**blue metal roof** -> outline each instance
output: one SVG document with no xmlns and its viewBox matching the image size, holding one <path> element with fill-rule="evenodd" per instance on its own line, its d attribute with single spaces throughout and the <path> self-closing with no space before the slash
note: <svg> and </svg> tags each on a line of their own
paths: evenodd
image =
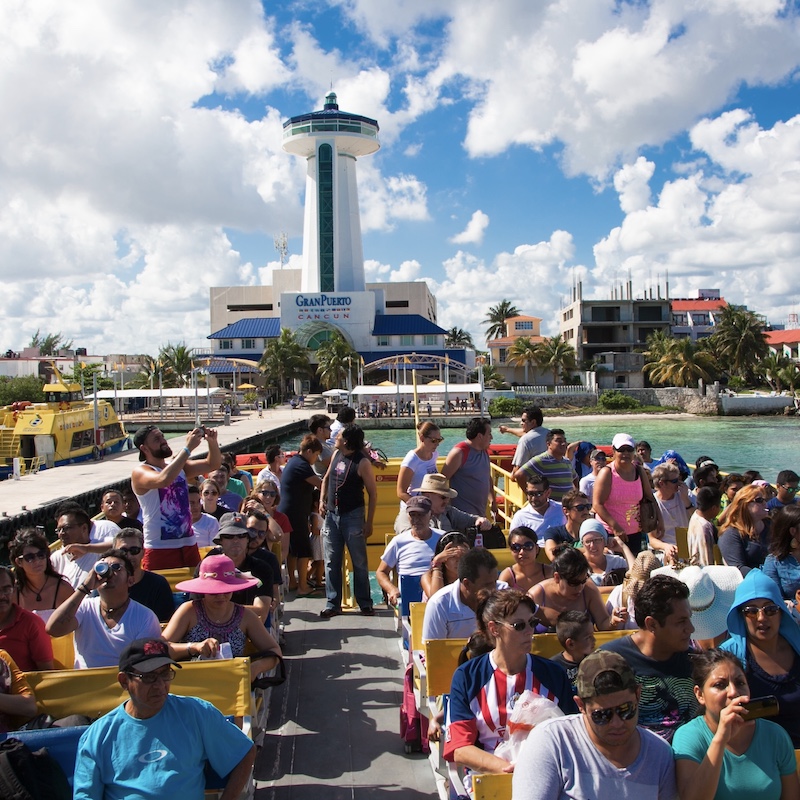
<svg viewBox="0 0 800 800">
<path fill-rule="evenodd" d="M 384 335 L 412 335 L 416 334 L 429 335 L 447 334 L 447 331 L 421 315 L 411 314 L 384 314 L 375 316 L 373 331 L 373 336 Z"/>
<path fill-rule="evenodd" d="M 248 318 L 242 319 L 206 337 L 212 339 L 255 338 L 277 338 L 280 334 L 280 318 Z"/>
<path fill-rule="evenodd" d="M 206 368 L 210 374 L 230 374 L 235 370 L 239 374 L 256 374 L 260 371 L 255 367 L 250 367 L 247 365 L 239 363 L 237 364 L 227 360 L 227 357 L 248 359 L 255 362 L 259 361 L 261 355 L 250 353 L 227 353 L 223 356 L 220 354 L 215 354 L 215 356 Z"/>
</svg>

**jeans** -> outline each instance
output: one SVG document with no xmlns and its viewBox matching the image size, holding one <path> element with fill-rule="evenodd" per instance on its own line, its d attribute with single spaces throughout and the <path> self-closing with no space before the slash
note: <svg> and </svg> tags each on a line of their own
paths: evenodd
<svg viewBox="0 0 800 800">
<path fill-rule="evenodd" d="M 323 528 L 325 559 L 326 588 L 327 606 L 339 609 L 342 604 L 342 566 L 345 545 L 349 552 L 353 568 L 355 597 L 361 610 L 373 606 L 371 595 L 369 580 L 366 545 L 364 534 L 364 507 L 360 507 L 340 515 L 327 511 Z"/>
</svg>

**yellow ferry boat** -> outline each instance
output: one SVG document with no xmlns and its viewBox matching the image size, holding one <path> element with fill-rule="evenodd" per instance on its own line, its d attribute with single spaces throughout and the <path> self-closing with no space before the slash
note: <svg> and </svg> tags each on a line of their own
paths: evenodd
<svg viewBox="0 0 800 800">
<path fill-rule="evenodd" d="M 128 436 L 111 403 L 103 400 L 97 400 L 97 420 L 95 424 L 95 403 L 84 400 L 80 384 L 66 384 L 56 368 L 54 382 L 44 386 L 45 401 L 41 403 L 22 401 L 0 408 L 0 473 L 10 473 L 13 468 L 13 458 L 21 458 L 22 471 L 35 471 L 39 468 L 69 464 L 116 452 L 124 448 L 128 440 Z"/>
</svg>

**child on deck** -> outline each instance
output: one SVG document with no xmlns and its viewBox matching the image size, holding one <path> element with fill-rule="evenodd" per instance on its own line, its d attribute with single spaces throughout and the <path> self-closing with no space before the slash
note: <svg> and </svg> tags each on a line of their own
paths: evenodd
<svg viewBox="0 0 800 800">
<path fill-rule="evenodd" d="M 709 486 L 705 486 L 698 489 L 696 497 L 696 509 L 689 522 L 687 538 L 691 564 L 699 566 L 708 566 L 714 564 L 714 547 L 717 537 L 717 531 L 713 523 L 720 511 L 720 495 L 717 489 Z"/>
<path fill-rule="evenodd" d="M 310 529 L 309 539 L 311 544 L 312 558 L 308 571 L 308 580 L 310 585 L 317 588 L 324 587 L 324 547 L 321 533 L 323 520 L 319 513 L 320 499 L 320 490 L 315 488 L 312 497 L 312 509 L 309 517 Z"/>
<path fill-rule="evenodd" d="M 564 647 L 564 651 L 550 659 L 564 668 L 573 689 L 573 693 L 577 693 L 575 684 L 579 665 L 584 658 L 595 650 L 595 639 L 592 621 L 588 613 L 580 611 L 568 610 L 559 615 L 556 624 L 556 634 L 560 644 Z"/>
</svg>

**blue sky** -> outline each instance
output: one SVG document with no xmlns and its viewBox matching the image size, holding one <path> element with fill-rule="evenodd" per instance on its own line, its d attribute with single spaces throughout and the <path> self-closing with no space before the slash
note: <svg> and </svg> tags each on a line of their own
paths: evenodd
<svg viewBox="0 0 800 800">
<path fill-rule="evenodd" d="M 60 331 L 91 352 L 154 352 L 167 341 L 206 345 L 209 286 L 267 283 L 278 259 L 272 236 L 286 231 L 292 265 L 301 259 L 304 164 L 280 150 L 282 120 L 320 107 L 332 85 L 342 109 L 378 119 L 383 148 L 358 164 L 367 275 L 372 280 L 428 280 L 438 297 L 440 325 L 467 327 L 480 343 L 486 309 L 504 298 L 543 320 L 543 333 L 556 334 L 558 308 L 577 277 L 584 282 L 584 296 L 606 297 L 612 284 L 631 278 L 637 295 L 669 276 L 671 296 L 695 296 L 699 288 L 720 288 L 729 301 L 745 304 L 779 324 L 798 311 L 796 280 L 800 258 L 800 31 L 797 2 L 780 0 L 502 0 L 442 0 L 259 2 L 252 0 L 176 0 L 170 4 L 95 0 L 60 5 L 46 0 L 8 0 L 0 6 L 0 89 L 4 98 L 0 159 L 0 349 L 23 347 L 37 329 Z"/>
</svg>

